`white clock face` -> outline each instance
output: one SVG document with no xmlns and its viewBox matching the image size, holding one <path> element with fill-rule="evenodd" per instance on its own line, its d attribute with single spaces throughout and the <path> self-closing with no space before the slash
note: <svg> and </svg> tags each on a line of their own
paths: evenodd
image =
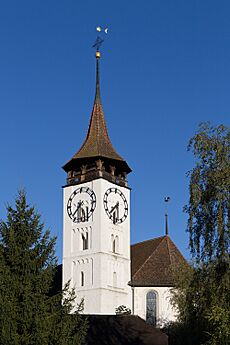
<svg viewBox="0 0 230 345">
<path fill-rule="evenodd" d="M 94 192 L 94 191 L 87 187 L 80 187 L 75 190 L 71 195 L 67 203 L 67 212 L 72 221 L 76 223 L 83 222 L 87 222 L 94 211 L 96 206 L 96 196 Z"/>
<path fill-rule="evenodd" d="M 117 188 L 109 188 L 106 192 L 104 196 L 103 203 L 104 201 L 104 208 L 108 217 L 109 217 L 114 224 L 119 224 L 125 221 L 126 218 L 128 214 L 128 204 L 124 194 Z"/>
</svg>

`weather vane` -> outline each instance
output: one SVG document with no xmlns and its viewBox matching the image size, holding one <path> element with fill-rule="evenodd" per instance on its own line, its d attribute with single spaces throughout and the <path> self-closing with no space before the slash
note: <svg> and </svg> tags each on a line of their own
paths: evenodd
<svg viewBox="0 0 230 345">
<path fill-rule="evenodd" d="M 99 49 L 102 44 L 104 41 L 104 40 L 101 36 L 108 33 L 108 29 L 107 27 L 103 28 L 99 26 L 98 27 L 97 25 L 96 30 L 98 34 L 98 35 L 95 42 L 92 47 L 95 48 L 96 48 L 96 52 L 99 52 Z"/>
</svg>

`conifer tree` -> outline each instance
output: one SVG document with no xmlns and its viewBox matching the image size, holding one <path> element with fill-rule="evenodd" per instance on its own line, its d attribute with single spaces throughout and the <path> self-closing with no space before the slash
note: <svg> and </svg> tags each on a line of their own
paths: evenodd
<svg viewBox="0 0 230 345">
<path fill-rule="evenodd" d="M 41 221 L 40 215 L 36 213 L 34 207 L 27 206 L 25 191 L 20 191 L 16 199 L 15 208 L 7 206 L 7 221 L 0 221 L 0 345 L 70 345 L 74 344 L 79 345 L 83 343 L 87 327 L 87 320 L 80 315 L 82 308 L 81 304 L 74 312 L 72 309 L 72 303 L 76 296 L 74 290 L 70 290 L 68 286 L 58 293 L 53 296 L 50 295 L 57 263 L 54 250 L 55 244 L 55 238 L 51 238 L 48 230 L 44 232 L 44 225 Z"/>
</svg>

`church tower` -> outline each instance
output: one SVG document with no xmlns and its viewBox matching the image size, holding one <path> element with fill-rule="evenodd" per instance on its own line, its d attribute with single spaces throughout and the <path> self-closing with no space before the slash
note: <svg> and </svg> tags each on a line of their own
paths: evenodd
<svg viewBox="0 0 230 345">
<path fill-rule="evenodd" d="M 63 231 L 63 285 L 70 280 L 72 286 L 76 288 L 77 296 L 77 303 L 84 297 L 84 314 L 114 314 L 116 309 L 120 304 L 131 308 L 131 290 L 127 283 L 131 280 L 130 271 L 130 191 L 127 180 L 127 175 L 131 170 L 126 161 L 116 152 L 111 143 L 108 133 L 100 96 L 99 67 L 100 53 L 97 49 L 96 56 L 96 92 L 89 126 L 85 141 L 77 152 L 63 167 L 67 175 L 67 182 L 63 189 L 64 194 L 63 205 L 64 222 Z"/>
</svg>

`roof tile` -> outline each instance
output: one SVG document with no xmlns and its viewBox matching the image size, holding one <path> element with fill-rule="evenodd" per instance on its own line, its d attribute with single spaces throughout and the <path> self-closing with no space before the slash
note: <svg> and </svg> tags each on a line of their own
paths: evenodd
<svg viewBox="0 0 230 345">
<path fill-rule="evenodd" d="M 137 286 L 173 286 L 173 278 L 171 268 L 174 264 L 185 264 L 186 262 L 183 256 L 178 249 L 169 236 L 163 236 L 161 237 L 138 243 L 131 246 L 131 263 L 132 281 L 132 285 Z"/>
</svg>

